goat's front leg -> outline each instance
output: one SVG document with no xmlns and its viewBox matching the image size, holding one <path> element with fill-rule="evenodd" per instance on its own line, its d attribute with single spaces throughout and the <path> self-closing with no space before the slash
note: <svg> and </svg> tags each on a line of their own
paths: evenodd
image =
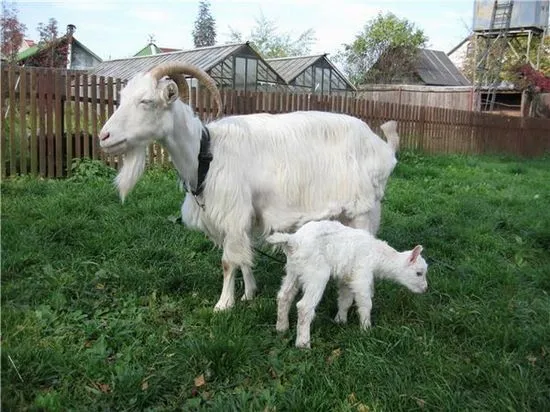
<svg viewBox="0 0 550 412">
<path fill-rule="evenodd" d="M 228 262 L 226 260 L 222 260 L 223 274 L 223 286 L 221 295 L 219 300 L 215 306 L 214 310 L 217 311 L 225 310 L 230 308 L 234 306 L 235 284 L 235 273 L 236 265 Z"/>
<path fill-rule="evenodd" d="M 257 290 L 256 282 L 250 266 L 246 265 L 242 265 L 240 266 L 243 277 L 245 291 L 241 299 L 244 301 L 253 299 Z"/>
<path fill-rule="evenodd" d="M 371 327 L 371 320 L 372 298 L 373 293 L 372 286 L 372 281 L 367 284 L 354 284 L 352 287 L 356 304 L 361 328 L 365 330 Z"/>
<path fill-rule="evenodd" d="M 335 322 L 343 324 L 347 322 L 348 311 L 351 306 L 353 302 L 353 293 L 351 289 L 343 280 L 338 283 L 338 312 L 335 318 Z"/>
</svg>

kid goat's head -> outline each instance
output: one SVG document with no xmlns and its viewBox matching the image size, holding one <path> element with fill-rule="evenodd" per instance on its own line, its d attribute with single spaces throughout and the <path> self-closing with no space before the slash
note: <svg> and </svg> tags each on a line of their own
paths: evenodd
<svg viewBox="0 0 550 412">
<path fill-rule="evenodd" d="M 426 276 L 428 267 L 427 263 L 421 255 L 423 248 L 419 244 L 411 251 L 403 252 L 403 256 L 405 260 L 404 266 L 399 269 L 398 280 L 411 291 L 415 293 L 423 293 L 427 291 L 428 285 Z"/>
</svg>

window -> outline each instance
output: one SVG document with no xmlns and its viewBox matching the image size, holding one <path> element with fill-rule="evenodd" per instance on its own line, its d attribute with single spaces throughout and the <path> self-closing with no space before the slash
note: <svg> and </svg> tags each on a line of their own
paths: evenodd
<svg viewBox="0 0 550 412">
<path fill-rule="evenodd" d="M 246 71 L 246 58 L 236 57 L 235 60 L 234 85 L 235 89 L 245 89 Z"/>
<path fill-rule="evenodd" d="M 249 91 L 255 91 L 256 89 L 257 77 L 257 60 L 255 59 L 247 59 L 246 80 L 246 90 Z"/>
</svg>

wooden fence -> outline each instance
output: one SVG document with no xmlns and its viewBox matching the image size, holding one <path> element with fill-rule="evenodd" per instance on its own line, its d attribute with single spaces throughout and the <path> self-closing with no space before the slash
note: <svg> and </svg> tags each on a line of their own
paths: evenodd
<svg viewBox="0 0 550 412">
<path fill-rule="evenodd" d="M 90 76 L 82 72 L 61 70 L 2 67 L 1 111 L 2 115 L 1 160 L 2 175 L 32 174 L 47 177 L 61 177 L 70 174 L 71 160 L 85 157 L 102 160 L 114 167 L 119 167 L 119 157 L 105 155 L 100 151 L 97 136 L 101 126 L 116 108 L 122 84 L 118 79 Z M 550 120 L 544 119 L 506 117 L 490 114 L 430 107 L 398 104 L 338 96 L 322 96 L 286 93 L 249 93 L 227 90 L 222 93 L 226 115 L 261 112 L 278 113 L 299 110 L 318 110 L 347 113 L 363 119 L 376 130 L 384 122 L 391 119 L 398 120 L 401 147 L 432 153 L 462 153 L 466 154 L 503 153 L 521 156 L 540 156 L 550 151 Z M 203 119 L 211 115 L 210 95 L 194 88 L 190 104 Z M 149 164 L 163 164 L 169 162 L 167 153 L 155 143 L 149 147 Z"/>
<path fill-rule="evenodd" d="M 455 87 L 443 86 L 409 85 L 389 84 L 391 85 L 379 84 L 367 85 L 357 90 L 356 97 L 363 99 L 402 104 L 420 106 L 425 106 L 445 108 L 457 110 L 471 110 L 475 107 L 478 96 L 470 86 L 459 86 Z"/>
</svg>

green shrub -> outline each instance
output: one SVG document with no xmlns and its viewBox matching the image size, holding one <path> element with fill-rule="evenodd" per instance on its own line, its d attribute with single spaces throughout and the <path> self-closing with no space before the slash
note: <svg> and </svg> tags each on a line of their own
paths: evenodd
<svg viewBox="0 0 550 412">
<path fill-rule="evenodd" d="M 100 160 L 94 160 L 87 158 L 80 159 L 74 159 L 71 166 L 71 176 L 70 180 L 75 181 L 87 181 L 100 179 L 102 180 L 109 179 L 113 179 L 116 174 L 116 170 L 113 168 L 108 166 Z"/>
</svg>

